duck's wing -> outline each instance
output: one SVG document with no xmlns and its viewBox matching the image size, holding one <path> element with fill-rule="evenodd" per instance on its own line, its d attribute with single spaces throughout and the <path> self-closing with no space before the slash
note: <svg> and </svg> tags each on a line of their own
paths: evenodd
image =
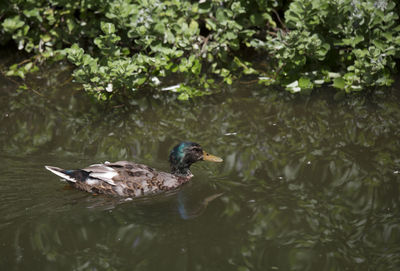
<svg viewBox="0 0 400 271">
<path fill-rule="evenodd" d="M 46 166 L 46 169 L 61 177 L 77 188 L 89 192 L 112 194 L 122 196 L 138 196 L 160 192 L 164 190 L 170 190 L 175 188 L 188 181 L 190 178 L 176 176 L 172 174 L 164 172 L 159 172 L 145 165 L 126 161 L 120 161 L 113 163 L 107 162 L 103 164 L 94 164 L 82 169 L 74 170 L 66 170 L 54 167 Z"/>
<path fill-rule="evenodd" d="M 120 161 L 112 163 L 108 162 L 100 165 L 108 169 L 102 169 L 98 172 L 101 177 L 111 178 L 111 180 L 116 182 L 120 181 L 125 182 L 129 181 L 131 182 L 138 181 L 142 179 L 148 179 L 157 178 L 158 172 L 154 169 L 145 165 L 127 161 Z M 88 170 L 93 167 L 91 165 Z M 98 165 L 93 165 L 95 167 Z"/>
<path fill-rule="evenodd" d="M 154 174 L 148 174 L 156 171 L 155 170 L 145 165 L 135 163 L 126 161 L 119 161 L 114 163 L 106 162 L 103 164 L 94 164 L 82 169 L 84 171 L 89 173 L 88 179 L 89 178 L 100 180 L 110 184 L 111 185 L 116 185 L 116 182 L 121 181 L 126 181 L 132 177 L 145 176 L 149 177 L 153 177 Z"/>
<path fill-rule="evenodd" d="M 89 173 L 88 178 L 87 176 L 86 182 L 95 181 L 102 181 L 114 186 L 116 185 L 113 179 L 118 176 L 119 172 L 115 169 L 112 167 L 108 166 L 108 164 L 94 164 L 82 169 L 84 171 Z"/>
<path fill-rule="evenodd" d="M 114 163 L 107 163 L 103 164 L 109 169 L 102 169 L 98 172 L 89 174 L 91 175 L 103 178 L 101 179 L 107 178 L 107 180 L 112 181 L 116 185 L 115 189 L 118 194 L 133 194 L 136 196 L 149 194 L 159 192 L 163 190 L 168 190 L 173 189 L 188 181 L 190 179 L 183 177 L 179 177 L 169 173 L 158 171 L 146 165 L 125 161 L 119 161 Z M 92 167 L 91 165 L 88 170 Z"/>
</svg>

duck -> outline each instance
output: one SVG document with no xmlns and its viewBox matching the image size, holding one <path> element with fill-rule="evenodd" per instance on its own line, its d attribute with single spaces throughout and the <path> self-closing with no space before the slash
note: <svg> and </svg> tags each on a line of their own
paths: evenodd
<svg viewBox="0 0 400 271">
<path fill-rule="evenodd" d="M 176 189 L 184 184 L 189 182 L 193 175 L 190 170 L 190 166 L 194 163 L 200 161 L 223 162 L 223 158 L 209 154 L 197 143 L 187 141 L 183 141 L 176 145 L 170 153 L 169 158 L 171 173 L 159 171 L 146 165 L 127 161 L 107 162 L 99 164 L 94 164 L 82 169 L 64 169 L 52 166 L 45 166 L 46 169 L 60 177 L 70 185 L 75 188 L 94 194 L 104 194 L 122 197 L 136 197 L 159 193 L 165 191 Z"/>
</svg>

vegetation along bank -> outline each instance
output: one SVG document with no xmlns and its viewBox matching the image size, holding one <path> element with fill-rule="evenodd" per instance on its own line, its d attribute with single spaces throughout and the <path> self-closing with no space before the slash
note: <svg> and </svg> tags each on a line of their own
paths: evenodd
<svg viewBox="0 0 400 271">
<path fill-rule="evenodd" d="M 0 67 L 3 74 L 25 78 L 26 74 L 37 70 L 42 63 L 66 60 L 74 66 L 73 75 L 75 81 L 81 83 L 84 89 L 99 99 L 106 100 L 113 96 L 128 96 L 140 89 L 149 86 L 159 90 L 179 92 L 178 98 L 184 100 L 218 91 L 220 83 L 230 84 L 242 76 L 252 76 L 265 85 L 279 85 L 292 92 L 306 92 L 316 87 L 328 84 L 344 92 L 356 92 L 392 84 L 400 51 L 399 1 L 385 0 L 297 0 L 289 1 L 267 0 L 203 0 L 199 1 L 177 0 L 164 1 L 158 0 L 87 0 L 83 1 L 57 0 L 12 0 L 0 3 L 0 46 L 12 46 L 28 53 L 24 60 Z M 168 84 L 168 76 L 173 75 L 179 77 L 179 84 Z"/>
</svg>

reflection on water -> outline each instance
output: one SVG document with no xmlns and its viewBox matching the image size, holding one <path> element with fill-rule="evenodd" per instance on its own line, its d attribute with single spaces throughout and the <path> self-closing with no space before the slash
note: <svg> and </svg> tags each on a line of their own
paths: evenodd
<svg viewBox="0 0 400 271">
<path fill-rule="evenodd" d="M 400 268 L 400 141 L 400 114 L 398 85 L 382 93 L 336 101 L 328 88 L 310 97 L 293 96 L 252 84 L 238 83 L 220 94 L 181 104 L 167 94 L 155 94 L 150 90 L 139 94 L 135 100 L 124 103 L 100 105 L 74 90 L 74 86 L 68 83 L 68 73 L 60 65 L 32 80 L 31 87 L 44 96 L 40 96 L 29 90 L 17 91 L 14 83 L 0 77 L 0 233 L 0 270 L 161 270 L 268 270 L 395 270 Z M 46 164 L 72 168 L 103 161 L 132 160 L 163 170 L 169 170 L 167 159 L 170 147 L 182 140 L 191 140 L 199 143 L 212 153 L 219 153 L 226 161 L 220 165 L 197 163 L 191 168 L 195 176 L 189 184 L 171 193 L 129 201 L 103 196 L 95 196 L 76 190 L 67 189 L 42 167 Z"/>
<path fill-rule="evenodd" d="M 198 204 L 197 204 L 195 208 L 191 209 L 189 209 L 186 205 L 186 201 L 184 198 L 184 192 L 180 191 L 178 196 L 178 200 L 179 204 L 178 209 L 180 216 L 183 220 L 193 219 L 197 217 L 203 213 L 210 202 L 220 197 L 223 193 L 214 194 L 210 196 L 207 197 Z"/>
</svg>

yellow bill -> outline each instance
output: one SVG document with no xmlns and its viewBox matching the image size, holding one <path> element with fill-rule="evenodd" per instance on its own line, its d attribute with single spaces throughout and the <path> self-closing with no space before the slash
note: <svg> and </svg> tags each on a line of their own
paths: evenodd
<svg viewBox="0 0 400 271">
<path fill-rule="evenodd" d="M 219 157 L 212 155 L 204 151 L 203 152 L 203 160 L 213 162 L 223 162 L 223 159 Z"/>
</svg>

